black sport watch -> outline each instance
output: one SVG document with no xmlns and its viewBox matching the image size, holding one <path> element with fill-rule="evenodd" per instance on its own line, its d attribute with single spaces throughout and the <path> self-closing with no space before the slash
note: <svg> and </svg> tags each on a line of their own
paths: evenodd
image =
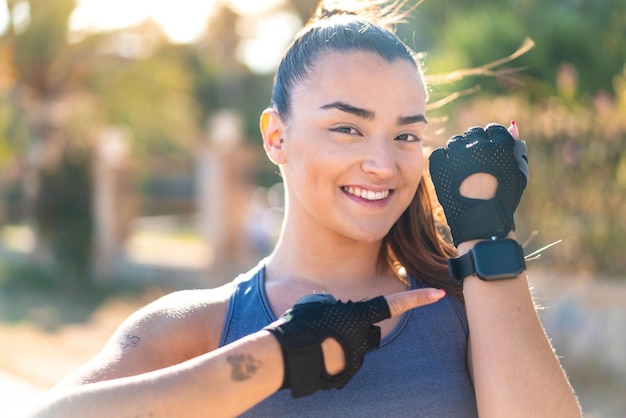
<svg viewBox="0 0 626 418">
<path fill-rule="evenodd" d="M 470 275 L 478 276 L 480 279 L 488 281 L 515 278 L 526 269 L 526 265 L 524 257 L 523 249 L 517 241 L 508 238 L 506 239 L 494 239 L 487 241 L 481 241 L 475 244 L 472 250 L 460 257 L 448 260 L 449 273 L 458 283 L 462 283 L 464 278 Z"/>
</svg>

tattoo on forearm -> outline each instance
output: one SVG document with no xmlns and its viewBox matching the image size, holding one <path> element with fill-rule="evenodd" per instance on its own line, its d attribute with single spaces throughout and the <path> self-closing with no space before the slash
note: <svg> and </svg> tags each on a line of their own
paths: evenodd
<svg viewBox="0 0 626 418">
<path fill-rule="evenodd" d="M 140 340 L 140 338 L 136 336 L 127 334 L 128 335 L 123 335 L 120 339 L 120 344 L 122 348 L 136 348 Z"/>
<path fill-rule="evenodd" d="M 235 381 L 240 381 L 245 380 L 253 376 L 262 364 L 262 362 L 257 360 L 252 356 L 247 354 L 235 354 L 227 357 L 227 361 L 232 365 L 231 378 Z"/>
</svg>

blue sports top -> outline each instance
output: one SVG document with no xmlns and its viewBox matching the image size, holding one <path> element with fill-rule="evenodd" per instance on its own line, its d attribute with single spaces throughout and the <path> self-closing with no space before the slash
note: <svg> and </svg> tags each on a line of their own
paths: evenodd
<svg viewBox="0 0 626 418">
<path fill-rule="evenodd" d="M 379 349 L 367 353 L 362 367 L 343 389 L 338 390 L 318 391 L 306 397 L 293 399 L 289 390 L 280 390 L 242 415 L 252 417 L 376 417 L 380 416 L 401 417 L 477 417 L 475 395 L 467 369 L 466 352 L 468 325 L 464 311 L 457 299 L 447 296 L 436 303 L 411 310 L 403 314 L 398 324 L 381 342 Z M 276 320 L 268 302 L 264 287 L 264 265 L 262 261 L 258 266 L 234 280 L 234 289 L 229 301 L 221 338 L 220 347 L 257 331 Z M 422 287 L 414 278 L 410 278 L 410 289 Z"/>
</svg>

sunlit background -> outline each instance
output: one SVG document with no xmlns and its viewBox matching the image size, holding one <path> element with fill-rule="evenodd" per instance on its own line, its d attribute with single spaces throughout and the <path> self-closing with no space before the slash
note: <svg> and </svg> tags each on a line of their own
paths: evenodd
<svg viewBox="0 0 626 418">
<path fill-rule="evenodd" d="M 113 0 L 109 1 L 95 0 L 78 0 L 75 8 L 69 17 L 68 41 L 76 43 L 93 33 L 119 30 L 139 25 L 147 21 L 151 21 L 159 25 L 169 40 L 174 43 L 191 43 L 199 41 L 207 33 L 209 20 L 220 18 L 216 14 L 216 3 L 221 2 L 243 18 L 237 29 L 243 39 L 235 54 L 253 71 L 263 73 L 272 71 L 294 33 L 302 23 L 296 14 L 278 10 L 285 4 L 285 0 L 208 0 L 204 1 L 190 0 L 173 1 L 169 0 L 152 1 L 148 0 Z M 16 2 L 10 10 L 5 0 L 0 2 L 0 32 L 5 34 L 11 25 L 17 34 L 27 29 L 30 19 L 30 3 L 26 1 Z"/>
<path fill-rule="evenodd" d="M 316 5 L 316 0 L 0 0 L 0 336 L 0 416 L 9 416 L 97 352 L 120 321 L 138 307 L 174 289 L 217 286 L 245 271 L 272 250 L 282 219 L 282 185 L 274 167 L 267 160 L 259 143 L 258 116 L 270 101 L 273 74 L 283 52 Z M 430 90 L 428 146 L 437 146 L 471 126 L 516 121 L 529 146 L 531 178 L 517 217 L 518 232 L 527 254 L 558 241 L 528 267 L 543 322 L 569 374 L 588 417 L 626 417 L 626 256 L 626 11 L 622 0 L 426 0 L 398 30 L 400 37 L 422 55 Z"/>
</svg>

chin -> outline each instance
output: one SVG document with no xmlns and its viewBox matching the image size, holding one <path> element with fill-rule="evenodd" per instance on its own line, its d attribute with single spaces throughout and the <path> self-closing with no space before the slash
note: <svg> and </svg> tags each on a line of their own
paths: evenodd
<svg viewBox="0 0 626 418">
<path fill-rule="evenodd" d="M 374 243 L 383 240 L 389 231 L 389 229 L 386 230 L 382 232 L 371 234 L 353 234 L 352 236 L 354 240 L 363 243 Z"/>
</svg>

